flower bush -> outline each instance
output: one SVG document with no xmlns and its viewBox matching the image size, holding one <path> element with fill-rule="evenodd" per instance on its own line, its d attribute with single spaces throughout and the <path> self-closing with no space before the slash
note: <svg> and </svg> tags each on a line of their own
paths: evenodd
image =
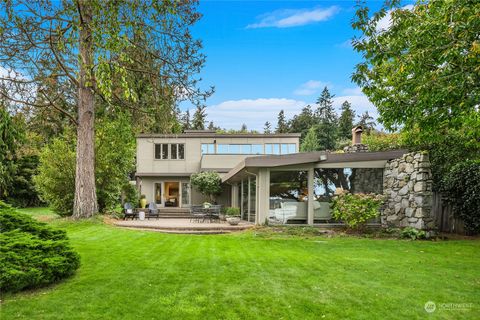
<svg viewBox="0 0 480 320">
<path fill-rule="evenodd" d="M 56 230 L 43 223 L 37 221 L 25 214 L 19 213 L 11 207 L 0 201 L 0 292 L 14 292 L 29 288 L 33 288 L 47 285 L 56 282 L 73 274 L 80 264 L 80 257 L 70 246 L 65 232 L 61 230 Z"/>
<path fill-rule="evenodd" d="M 375 194 L 353 194 L 345 192 L 334 197 L 332 204 L 332 215 L 335 219 L 343 221 L 349 228 L 355 229 L 359 229 L 364 226 L 367 221 L 377 216 L 384 200 L 384 196 Z"/>
<path fill-rule="evenodd" d="M 221 193 L 222 190 L 221 185 L 221 179 L 220 175 L 216 172 L 212 171 L 203 172 L 192 174 L 191 179 L 191 183 L 199 192 L 208 197 L 211 202 L 215 202 L 215 196 Z"/>
</svg>

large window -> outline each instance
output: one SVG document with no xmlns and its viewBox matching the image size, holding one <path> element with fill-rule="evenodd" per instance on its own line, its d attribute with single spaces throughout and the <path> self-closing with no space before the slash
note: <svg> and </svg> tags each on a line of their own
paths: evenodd
<svg viewBox="0 0 480 320">
<path fill-rule="evenodd" d="M 353 193 L 372 193 L 379 194 L 383 193 L 383 168 L 319 168 L 315 169 L 314 188 L 314 201 L 313 205 L 314 211 L 314 222 L 321 222 L 331 220 L 331 200 L 334 195 L 344 190 Z"/>
<path fill-rule="evenodd" d="M 296 144 L 265 144 L 265 154 L 272 154 L 276 155 L 283 154 L 288 154 L 295 153 L 296 151 Z"/>
<path fill-rule="evenodd" d="M 201 150 L 202 154 L 215 154 L 215 144 L 202 144 L 201 146 Z"/>
<path fill-rule="evenodd" d="M 155 159 L 160 160 L 166 160 L 170 159 L 175 160 L 181 160 L 185 159 L 185 144 L 155 144 Z"/>
<path fill-rule="evenodd" d="M 296 149 L 296 144 L 234 144 L 218 144 L 215 149 L 215 144 L 201 144 L 201 150 L 202 154 L 246 154 L 288 154 L 297 152 Z"/>
<path fill-rule="evenodd" d="M 269 222 L 276 224 L 303 224 L 307 222 L 308 204 L 308 175 L 307 171 L 272 171 L 270 174 L 270 199 Z"/>
</svg>

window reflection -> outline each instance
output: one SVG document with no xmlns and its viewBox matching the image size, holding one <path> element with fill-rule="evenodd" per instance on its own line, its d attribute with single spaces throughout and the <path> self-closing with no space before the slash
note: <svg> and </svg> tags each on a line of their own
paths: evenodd
<svg viewBox="0 0 480 320">
<path fill-rule="evenodd" d="M 308 176 L 307 171 L 272 171 L 270 174 L 270 199 L 269 222 L 276 224 L 286 224 L 305 223 L 307 222 L 308 200 Z"/>
</svg>

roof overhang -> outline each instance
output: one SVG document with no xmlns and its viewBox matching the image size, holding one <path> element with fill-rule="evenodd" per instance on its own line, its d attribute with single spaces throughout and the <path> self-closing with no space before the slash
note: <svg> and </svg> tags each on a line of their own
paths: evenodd
<svg viewBox="0 0 480 320">
<path fill-rule="evenodd" d="M 331 164 L 333 168 L 342 163 L 350 164 L 355 163 L 361 163 L 367 167 L 370 161 L 372 164 L 381 161 L 386 161 L 397 158 L 408 152 L 408 150 L 392 150 L 394 151 L 376 152 L 340 153 L 313 152 L 284 155 L 276 155 L 260 156 L 252 158 L 247 158 L 242 161 L 232 169 L 222 178 L 222 182 L 226 182 L 244 171 L 251 172 L 255 168 L 273 168 L 313 164 L 322 164 L 322 168 Z"/>
</svg>

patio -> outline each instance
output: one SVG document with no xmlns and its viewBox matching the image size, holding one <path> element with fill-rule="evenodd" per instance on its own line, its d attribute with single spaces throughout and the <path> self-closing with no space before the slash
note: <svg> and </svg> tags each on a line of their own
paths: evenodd
<svg viewBox="0 0 480 320">
<path fill-rule="evenodd" d="M 194 222 L 187 218 L 181 218 L 177 219 L 173 218 L 169 219 L 160 219 L 153 220 L 125 220 L 123 221 L 119 220 L 114 222 L 113 224 L 119 227 L 149 230 L 167 233 L 205 234 L 215 234 L 228 233 L 245 230 L 254 227 L 254 223 L 242 221 L 236 226 L 232 226 L 225 222 L 218 222 L 204 223 Z"/>
</svg>

